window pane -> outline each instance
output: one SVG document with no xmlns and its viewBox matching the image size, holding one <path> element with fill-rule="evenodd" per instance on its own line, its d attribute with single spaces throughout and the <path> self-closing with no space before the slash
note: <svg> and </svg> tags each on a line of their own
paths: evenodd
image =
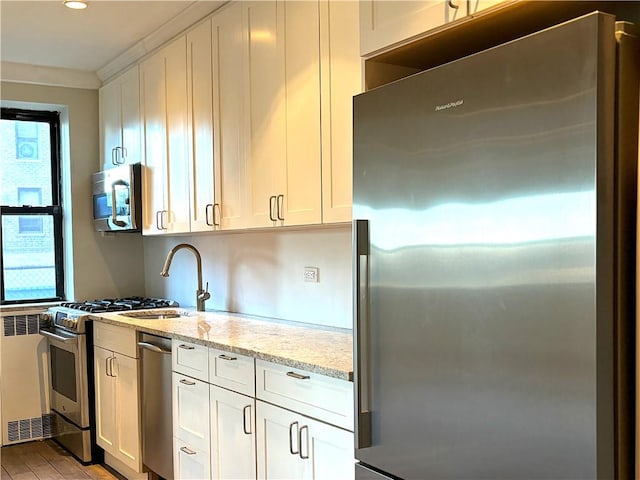
<svg viewBox="0 0 640 480">
<path fill-rule="evenodd" d="M 2 236 L 3 276 L 5 292 L 5 300 L 23 300 L 52 298 L 56 296 L 55 260 L 54 245 L 53 217 L 48 215 L 34 215 L 24 216 L 2 215 Z M 20 232 L 22 219 L 39 222 L 42 228 L 38 235 L 25 235 Z"/>
<path fill-rule="evenodd" d="M 46 122 L 32 122 L 2 119 L 0 123 L 0 204 L 14 206 L 19 206 L 26 203 L 20 203 L 18 197 L 20 189 L 41 190 L 41 199 L 39 205 L 49 205 L 53 204 L 51 171 L 49 167 L 51 160 L 50 125 Z M 33 205 L 37 204 L 27 203 Z"/>
</svg>

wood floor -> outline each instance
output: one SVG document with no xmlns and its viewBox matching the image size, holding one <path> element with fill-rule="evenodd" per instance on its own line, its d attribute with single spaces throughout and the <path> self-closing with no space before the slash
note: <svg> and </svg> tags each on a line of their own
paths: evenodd
<svg viewBox="0 0 640 480">
<path fill-rule="evenodd" d="M 105 468 L 99 465 L 84 466 L 52 440 L 44 440 L 3 447 L 1 451 L 1 480 L 42 480 L 81 479 L 117 480 L 117 477 L 108 472 Z"/>
</svg>

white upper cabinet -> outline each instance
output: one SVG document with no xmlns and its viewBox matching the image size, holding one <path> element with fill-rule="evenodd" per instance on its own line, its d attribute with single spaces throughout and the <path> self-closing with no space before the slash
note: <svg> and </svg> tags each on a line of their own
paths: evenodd
<svg viewBox="0 0 640 480">
<path fill-rule="evenodd" d="M 212 230 L 219 222 L 216 211 L 220 201 L 216 198 L 217 191 L 217 178 L 214 160 L 213 88 L 211 20 L 207 20 L 187 33 L 187 70 L 188 108 L 191 169 L 190 182 L 190 228 L 191 232 Z"/>
<path fill-rule="evenodd" d="M 323 222 L 349 221 L 351 217 L 351 114 L 352 96 L 360 91 L 361 81 L 360 59 L 358 52 L 358 2 L 330 2 L 278 1 L 246 4 L 244 16 L 248 46 L 246 107 L 247 157 L 247 226 L 251 227 L 319 224 Z"/>
<path fill-rule="evenodd" d="M 362 56 L 367 56 L 375 52 L 411 38 L 434 28 L 463 17 L 467 15 L 467 0 L 426 0 L 406 1 L 384 0 L 362 0 L 360 4 L 360 52 Z"/>
<path fill-rule="evenodd" d="M 142 132 L 140 110 L 140 89 L 138 67 L 137 65 L 101 87 L 99 93 L 100 115 L 100 140 L 102 169 L 108 169 L 118 165 L 142 162 Z"/>
<path fill-rule="evenodd" d="M 145 166 L 143 212 L 143 233 L 147 235 L 188 232 L 190 228 L 190 204 L 189 199 L 190 173 L 188 134 L 187 86 L 186 39 L 183 35 L 142 63 L 141 68 L 142 101 L 145 144 Z"/>
<path fill-rule="evenodd" d="M 321 93 L 322 173 L 322 223 L 347 222 L 352 221 L 352 112 L 353 96 L 362 91 L 362 66 L 359 50 L 358 18 L 359 13 L 357 1 L 324 1 L 320 2 Z"/>
<path fill-rule="evenodd" d="M 273 0 L 249 2 L 230 2 L 204 21 L 144 61 L 140 66 L 141 113 L 145 156 L 143 215 L 143 234 L 148 235 L 345 222 L 351 220 L 352 95 L 361 92 L 361 64 L 358 48 L 358 1 L 295 1 Z"/>
<path fill-rule="evenodd" d="M 219 204 L 214 205 L 215 222 L 223 229 L 232 229 L 244 227 L 245 181 L 246 177 L 244 115 L 245 82 L 244 66 L 245 52 L 245 37 L 243 27 L 243 3 L 229 3 L 212 17 L 213 78 L 214 114 L 214 150 L 216 170 L 216 190 L 219 194 Z"/>
<path fill-rule="evenodd" d="M 277 172 L 278 176 L 276 186 L 276 221 L 283 225 L 300 225 L 319 224 L 322 220 L 321 129 L 320 34 L 320 14 L 318 2 L 312 1 L 283 1 L 285 45 L 285 154 Z"/>
<path fill-rule="evenodd" d="M 283 11 L 283 2 L 270 1 L 244 2 L 243 19 L 247 42 L 246 69 L 247 79 L 245 131 L 247 132 L 247 176 L 245 185 L 247 227 L 258 227 L 274 225 L 277 219 L 275 204 L 276 196 L 282 194 L 278 189 L 281 177 L 280 171 L 285 160 L 285 129 L 286 125 L 285 108 L 284 18 Z"/>
</svg>

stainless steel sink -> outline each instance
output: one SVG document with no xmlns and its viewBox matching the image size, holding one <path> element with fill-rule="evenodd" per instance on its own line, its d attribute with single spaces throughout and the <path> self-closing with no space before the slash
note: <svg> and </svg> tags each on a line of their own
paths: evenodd
<svg viewBox="0 0 640 480">
<path fill-rule="evenodd" d="M 137 319 L 141 320 L 164 319 L 171 319 L 190 316 L 189 312 L 184 311 L 168 310 L 156 310 L 154 311 L 136 311 L 119 313 L 119 315 L 123 316 Z"/>
</svg>

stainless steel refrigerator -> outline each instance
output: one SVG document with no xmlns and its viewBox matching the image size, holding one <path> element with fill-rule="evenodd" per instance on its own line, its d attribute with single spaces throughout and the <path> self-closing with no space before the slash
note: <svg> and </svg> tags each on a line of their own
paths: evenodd
<svg viewBox="0 0 640 480">
<path fill-rule="evenodd" d="M 354 380 L 356 388 L 356 479 L 396 478 L 428 480 L 629 478 L 633 477 L 636 167 L 638 156 L 638 44 L 633 25 L 617 23 L 612 16 L 597 12 L 363 93 L 354 98 Z"/>
</svg>

